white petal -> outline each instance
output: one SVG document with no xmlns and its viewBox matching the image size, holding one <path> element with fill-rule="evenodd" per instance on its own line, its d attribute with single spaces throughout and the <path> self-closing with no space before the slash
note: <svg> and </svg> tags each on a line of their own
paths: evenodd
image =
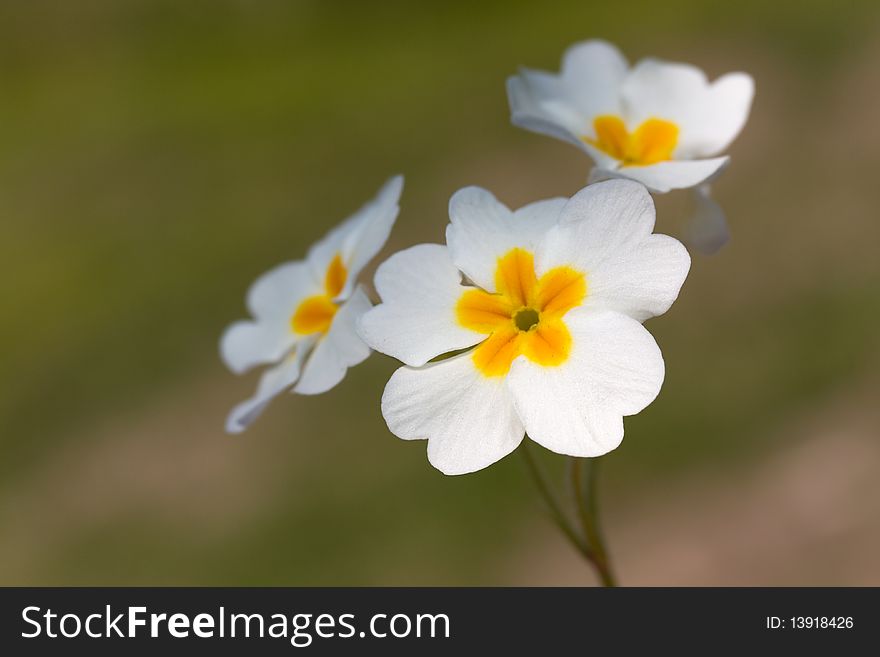
<svg viewBox="0 0 880 657">
<path fill-rule="evenodd" d="M 379 266 L 375 278 L 375 286 L 382 302 L 362 317 L 358 327 L 361 337 L 373 348 L 412 366 L 420 366 L 436 356 L 473 345 L 485 339 L 484 335 L 461 326 L 456 320 L 455 307 L 466 288 L 461 285 L 461 274 L 453 264 L 445 245 L 421 244 L 397 253 Z"/>
<path fill-rule="evenodd" d="M 249 310 L 257 318 L 263 320 L 281 320 L 287 322 L 303 298 L 322 292 L 321 285 L 312 275 L 306 263 L 302 261 L 295 261 L 281 264 L 265 273 L 257 279 L 248 291 L 246 303 Z"/>
<path fill-rule="evenodd" d="M 655 192 L 664 193 L 674 189 L 690 188 L 711 179 L 719 173 L 729 163 L 729 156 L 698 160 L 665 161 L 645 166 L 627 166 L 608 172 L 615 177 L 631 179 L 641 183 Z"/>
<path fill-rule="evenodd" d="M 689 271 L 691 261 L 686 249 L 679 241 L 667 235 L 654 234 L 629 250 L 622 250 L 614 257 L 606 260 L 588 275 L 588 297 L 584 306 L 618 311 L 640 321 L 665 313 L 677 298 Z"/>
<path fill-rule="evenodd" d="M 742 129 L 748 117 L 754 93 L 754 80 L 746 73 L 730 73 L 719 78 L 707 87 L 701 103 L 695 103 L 692 112 L 682 123 L 679 142 L 675 152 L 675 158 L 696 158 L 713 156 L 726 150 Z"/>
<path fill-rule="evenodd" d="M 682 244 L 669 236 L 651 234 L 655 218 L 653 202 L 645 187 L 631 181 L 614 180 L 592 184 L 578 192 L 565 207 L 559 224 L 548 232 L 536 255 L 536 270 L 539 276 L 556 266 L 569 266 L 585 274 L 587 281 L 586 307 L 615 310 L 641 321 L 666 312 L 677 296 L 690 268 L 690 257 Z"/>
<path fill-rule="evenodd" d="M 711 198 L 709 185 L 701 185 L 693 190 L 694 212 L 685 228 L 685 238 L 687 242 L 703 254 L 712 255 L 721 249 L 729 240 L 730 234 L 724 211 L 717 202 Z"/>
<path fill-rule="evenodd" d="M 552 199 L 531 204 L 513 212 L 496 200 L 490 192 L 478 187 L 467 187 L 456 192 L 450 200 L 449 210 L 451 223 L 447 228 L 446 237 L 451 259 L 460 270 L 479 286 L 489 291 L 495 291 L 495 273 L 498 259 L 515 247 L 533 251 L 548 229 L 557 222 L 565 200 Z"/>
<path fill-rule="evenodd" d="M 308 354 L 311 347 L 312 338 L 308 338 L 299 342 L 294 350 L 278 365 L 265 371 L 260 380 L 256 394 L 251 398 L 237 405 L 228 416 L 225 429 L 230 433 L 239 433 L 245 430 L 263 411 L 272 399 L 295 383 L 300 375 L 302 361 Z"/>
<path fill-rule="evenodd" d="M 319 394 L 327 391 L 335 386 L 343 379 L 348 368 L 358 364 L 369 356 L 370 349 L 357 334 L 356 326 L 361 316 L 373 306 L 362 287 L 358 286 L 347 301 L 338 310 L 326 335 L 319 340 L 304 366 L 302 376 L 293 391 L 302 394 Z"/>
<path fill-rule="evenodd" d="M 612 179 L 594 183 L 583 188 L 567 201 L 558 220 L 558 225 L 587 223 L 595 233 L 592 240 L 591 250 L 604 252 L 613 250 L 619 245 L 651 234 L 655 221 L 655 213 L 653 199 L 643 185 L 625 179 Z M 557 233 L 555 228 L 547 234 Z"/>
<path fill-rule="evenodd" d="M 702 71 L 692 65 L 647 59 L 638 63 L 624 81 L 621 90 L 628 122 L 634 127 L 649 118 L 656 117 L 676 122 L 680 130 L 678 144 L 674 154 L 675 159 L 686 159 L 712 156 L 724 150 L 739 132 L 747 119 L 754 91 L 754 84 L 751 77 L 743 73 L 727 74 L 710 84 Z"/>
<path fill-rule="evenodd" d="M 534 248 L 537 243 L 550 228 L 557 223 L 562 210 L 569 199 L 562 197 L 553 198 L 536 201 L 516 209 L 513 213 L 516 224 L 515 229 L 518 235 L 517 239 L 526 241 L 530 248 Z"/>
<path fill-rule="evenodd" d="M 620 87 L 624 106 L 625 117 L 631 126 L 636 126 L 646 119 L 654 117 L 673 121 L 679 125 L 692 116 L 695 108 L 704 102 L 708 86 L 708 81 L 704 73 L 696 67 L 688 64 L 661 61 L 653 58 L 647 58 L 638 62 L 628 74 Z"/>
<path fill-rule="evenodd" d="M 512 212 L 487 190 L 474 186 L 461 189 L 454 193 L 449 202 L 449 213 L 451 221 L 446 230 L 446 239 L 451 259 L 459 269 L 477 284 L 488 290 L 494 290 L 494 276 L 498 255 L 497 240 L 503 240 L 505 247 L 509 242 L 508 232 L 512 223 Z"/>
<path fill-rule="evenodd" d="M 223 361 L 233 372 L 240 374 L 257 365 L 276 362 L 284 356 L 297 339 L 287 322 L 266 322 L 240 321 L 228 326 L 221 339 L 220 351 Z"/>
<path fill-rule="evenodd" d="M 398 175 L 388 180 L 375 197 L 348 219 L 329 233 L 310 249 L 307 259 L 314 276 L 323 283 L 328 267 L 336 255 L 340 255 L 347 269 L 346 283 L 336 299 L 346 299 L 351 293 L 361 269 L 381 250 L 387 240 L 399 211 L 399 201 L 403 186 L 403 177 Z"/>
<path fill-rule="evenodd" d="M 628 68 L 627 62 L 615 47 L 604 41 L 594 40 L 576 44 L 567 50 L 563 58 L 562 69 L 559 75 L 522 68 L 519 75 L 508 78 L 507 86 L 512 123 L 520 127 L 567 141 L 592 154 L 596 155 L 581 139 L 585 136 L 593 136 L 592 121 L 597 114 L 620 114 L 619 88 Z"/>
<path fill-rule="evenodd" d="M 523 427 L 513 408 L 511 397 L 502 377 L 486 378 L 475 369 L 470 352 L 419 368 L 402 367 L 396 371 L 387 384 L 382 399 L 382 413 L 392 433 L 405 440 L 428 439 L 428 461 L 446 475 L 464 474 L 485 468 L 515 450 L 523 438 Z"/>
<path fill-rule="evenodd" d="M 600 40 L 590 40 L 571 46 L 564 55 L 561 75 L 566 87 L 574 98 L 579 110 L 591 119 L 598 114 L 620 114 L 620 87 L 628 72 L 628 62 L 619 50 L 610 43 Z"/>
<path fill-rule="evenodd" d="M 580 137 L 584 133 L 590 118 L 578 110 L 573 100 L 569 98 L 567 89 L 559 76 L 539 71 L 522 69 L 519 74 L 508 78 L 506 87 L 511 113 L 511 124 L 539 134 L 544 134 L 573 144 L 583 149 L 583 143 Z"/>
<path fill-rule="evenodd" d="M 664 364 L 660 351 L 651 335 L 636 321 L 618 313 L 575 310 L 567 314 L 565 321 L 572 336 L 572 351 L 567 361 L 557 367 L 543 367 L 521 356 L 514 361 L 507 378 L 516 409 L 529 436 L 544 447 L 558 453 L 584 457 L 598 456 L 618 447 L 623 437 L 623 416 L 637 414 L 657 397 L 664 378 Z"/>
</svg>

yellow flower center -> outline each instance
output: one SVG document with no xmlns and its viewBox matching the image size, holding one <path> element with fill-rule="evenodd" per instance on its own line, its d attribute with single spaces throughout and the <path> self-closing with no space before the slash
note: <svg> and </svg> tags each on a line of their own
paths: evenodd
<svg viewBox="0 0 880 657">
<path fill-rule="evenodd" d="M 639 125 L 633 132 L 629 132 L 624 122 L 619 116 L 603 115 L 595 118 L 593 124 L 596 135 L 595 139 L 584 137 L 585 141 L 622 162 L 624 166 L 644 166 L 672 159 L 672 154 L 678 141 L 679 127 L 674 123 L 660 118 L 650 118 Z"/>
<path fill-rule="evenodd" d="M 457 320 L 462 326 L 489 335 L 473 352 L 472 358 L 478 370 L 488 377 L 506 375 L 514 359 L 521 354 L 542 366 L 557 366 L 566 361 L 571 351 L 571 336 L 562 319 L 568 310 L 581 304 L 588 292 L 585 275 L 567 266 L 553 268 L 538 279 L 535 272 L 533 254 L 515 247 L 498 260 L 495 276 L 497 294 L 478 289 L 471 289 L 463 293 L 456 305 Z"/>
<path fill-rule="evenodd" d="M 325 333 L 329 330 L 338 307 L 334 300 L 344 287 L 347 276 L 347 269 L 342 260 L 341 255 L 337 254 L 330 263 L 325 274 L 324 285 L 325 293 L 308 297 L 301 302 L 292 316 L 290 321 L 292 330 L 296 333 L 304 335 L 319 333 Z"/>
</svg>

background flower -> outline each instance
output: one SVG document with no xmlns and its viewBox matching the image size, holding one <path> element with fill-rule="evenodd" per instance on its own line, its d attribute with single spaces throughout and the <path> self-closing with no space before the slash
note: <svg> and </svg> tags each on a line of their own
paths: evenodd
<svg viewBox="0 0 880 657">
<path fill-rule="evenodd" d="M 715 157 L 726 150 L 746 122 L 754 93 L 754 81 L 746 73 L 728 73 L 710 83 L 700 69 L 688 64 L 666 62 L 651 58 L 643 59 L 631 68 L 618 49 L 603 40 L 588 40 L 566 50 L 559 75 L 522 68 L 520 75 L 509 77 L 507 86 L 512 122 L 521 127 L 569 141 L 590 155 L 596 166 L 590 175 L 591 182 L 619 176 L 639 181 L 657 193 L 691 187 L 693 208 L 684 232 L 690 244 L 705 254 L 714 253 L 730 239 L 724 211 L 711 197 L 707 182 L 717 177 L 730 160 L 727 156 Z"/>
<path fill-rule="evenodd" d="M 382 411 L 390 430 L 403 439 L 428 439 L 429 462 L 446 474 L 462 474 L 486 467 L 516 449 L 525 433 L 551 451 L 576 456 L 598 456 L 615 448 L 623 438 L 622 416 L 636 414 L 656 397 L 664 376 L 663 361 L 655 341 L 639 322 L 666 311 L 678 294 L 691 262 L 682 244 L 665 235 L 653 235 L 654 207 L 648 192 L 641 184 L 620 180 L 593 184 L 569 199 L 541 201 L 512 212 L 482 188 L 464 188 L 451 198 L 447 246 L 422 245 L 400 252 L 379 267 L 374 284 L 383 302 L 360 318 L 359 330 L 366 343 L 407 363 L 391 377 L 382 399 Z M 426 364 L 429 359 L 446 354 L 450 357 Z M 450 354 L 477 344 L 473 350 Z"/>
<path fill-rule="evenodd" d="M 611 44 L 599 39 L 573 45 L 564 55 L 559 75 L 526 69 L 508 79 L 507 86 L 513 124 L 568 141 L 590 154 L 599 170 L 640 181 L 654 191 L 661 192 L 698 185 L 719 172 L 728 161 L 728 157 L 711 157 L 724 152 L 746 122 L 754 91 L 753 79 L 745 73 L 729 73 L 710 83 L 702 71 L 691 65 L 644 58 L 631 69 L 622 54 Z"/>
<path fill-rule="evenodd" d="M 403 178 L 398 176 L 389 180 L 374 199 L 312 247 L 305 260 L 285 263 L 267 272 L 254 283 L 247 295 L 247 305 L 255 319 L 237 322 L 227 329 L 221 340 L 221 356 L 229 368 L 238 373 L 264 363 L 278 363 L 263 374 L 255 396 L 236 406 L 227 419 L 227 431 L 239 432 L 245 429 L 280 392 L 292 387 L 295 393 L 316 394 L 325 392 L 339 383 L 348 368 L 361 362 L 369 356 L 369 348 L 356 336 L 355 325 L 357 319 L 372 306 L 368 298 L 356 282 L 359 272 L 381 249 L 388 237 L 398 213 Z"/>
</svg>

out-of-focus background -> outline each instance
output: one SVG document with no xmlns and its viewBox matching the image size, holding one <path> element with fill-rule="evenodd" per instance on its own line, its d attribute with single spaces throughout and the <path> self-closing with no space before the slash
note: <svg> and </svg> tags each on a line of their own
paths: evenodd
<svg viewBox="0 0 880 657">
<path fill-rule="evenodd" d="M 733 240 L 717 257 L 696 256 L 680 299 L 666 316 L 648 322 L 667 360 L 667 381 L 656 403 L 626 422 L 627 439 L 603 464 L 604 514 L 620 577 L 625 584 L 880 584 L 880 282 L 878 190 L 880 167 L 880 16 L 876 2 L 521 2 L 415 3 L 90 0 L 72 3 L 35 1 L 0 4 L 0 583 L 185 585 L 583 584 L 595 581 L 548 522 L 517 453 L 479 474 L 448 479 L 427 465 L 424 444 L 400 442 L 385 429 L 377 402 L 395 362 L 375 355 L 330 393 L 312 399 L 285 394 L 245 435 L 223 434 L 225 413 L 254 390 L 258 374 L 236 378 L 218 361 L 217 341 L 226 323 L 244 316 L 244 293 L 257 274 L 282 261 L 303 256 L 307 246 L 364 202 L 393 172 L 407 174 L 400 219 L 384 255 L 421 241 L 443 241 L 448 197 L 464 184 L 485 185 L 511 206 L 577 191 L 587 178 L 588 160 L 572 146 L 510 127 L 503 80 L 521 65 L 555 70 L 568 44 L 597 36 L 616 42 L 633 61 L 648 55 L 697 63 L 712 76 L 743 69 L 757 78 L 757 102 L 714 194 L 730 216 Z M 686 194 L 658 199 L 658 230 L 680 234 Z M 561 472 L 563 459 L 544 454 L 545 466 Z"/>
</svg>

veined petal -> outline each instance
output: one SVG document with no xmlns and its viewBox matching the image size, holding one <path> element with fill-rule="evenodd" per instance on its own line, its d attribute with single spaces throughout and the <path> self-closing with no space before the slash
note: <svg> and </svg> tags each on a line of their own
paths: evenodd
<svg viewBox="0 0 880 657">
<path fill-rule="evenodd" d="M 468 355 L 472 357 L 473 364 L 484 377 L 503 377 L 509 370 L 511 363 L 520 353 L 521 345 L 526 335 L 515 328 L 511 321 L 506 326 L 502 326 L 495 330 L 486 340 L 481 343 Z"/>
<path fill-rule="evenodd" d="M 590 291 L 584 307 L 605 309 L 618 311 L 640 321 L 665 313 L 677 298 L 689 271 L 691 261 L 686 249 L 677 239 L 661 234 L 647 236 L 641 243 L 627 250 L 621 250 L 616 257 L 607 259 L 590 274 Z"/>
<path fill-rule="evenodd" d="M 581 304 L 587 293 L 587 284 L 583 274 L 569 267 L 564 266 L 554 268 L 544 273 L 538 282 L 534 302 L 536 308 L 540 310 L 542 317 L 554 319 L 561 318 L 571 309 Z"/>
<path fill-rule="evenodd" d="M 557 366 L 565 361 L 569 356 L 571 350 L 572 340 L 566 325 L 562 320 L 553 317 L 542 319 L 535 329 L 522 335 L 521 353 L 530 360 L 543 366 Z"/>
<path fill-rule="evenodd" d="M 235 373 L 240 374 L 255 366 L 279 361 L 296 341 L 298 337 L 289 330 L 287 322 L 272 322 L 239 321 L 229 326 L 221 337 L 220 347 L 221 357 L 226 365 Z"/>
<path fill-rule="evenodd" d="M 621 167 L 609 173 L 615 177 L 630 179 L 641 183 L 654 192 L 664 193 L 674 189 L 680 189 L 689 188 L 703 183 L 717 175 L 729 163 L 729 157 L 725 156 L 709 159 L 672 161 L 665 161 L 645 166 L 629 166 Z"/>
<path fill-rule="evenodd" d="M 564 199 L 551 199 L 531 204 L 512 212 L 488 191 L 477 187 L 467 187 L 456 192 L 451 198 L 449 208 L 451 222 L 446 231 L 446 238 L 452 262 L 475 283 L 484 289 L 492 292 L 497 291 L 495 276 L 498 260 L 514 248 L 532 251 L 548 229 L 558 221 L 560 211 L 565 205 Z"/>
<path fill-rule="evenodd" d="M 559 224 L 548 232 L 536 255 L 538 274 L 563 265 L 584 273 L 586 280 L 585 307 L 615 310 L 641 321 L 665 312 L 676 298 L 689 270 L 690 258 L 685 248 L 676 240 L 668 236 L 652 234 L 655 216 L 653 202 L 646 189 L 637 183 L 621 180 L 613 180 L 590 185 L 576 194 L 564 210 Z"/>
<path fill-rule="evenodd" d="M 256 394 L 251 398 L 237 405 L 228 416 L 226 423 L 226 431 L 230 433 L 239 433 L 245 430 L 263 411 L 276 396 L 293 385 L 300 376 L 302 362 L 309 352 L 313 338 L 307 338 L 296 345 L 295 349 L 278 365 L 266 370 L 261 377 Z"/>
<path fill-rule="evenodd" d="M 564 207 L 557 225 L 547 233 L 536 251 L 536 268 L 539 276 L 556 266 L 572 263 L 587 263 L 592 265 L 596 260 L 615 252 L 621 245 L 639 241 L 652 232 L 655 221 L 654 202 L 645 187 L 632 181 L 620 179 L 612 179 L 588 185 L 576 193 Z M 590 244 L 580 243 L 574 248 L 564 249 L 567 230 L 581 230 L 589 239 Z M 561 263 L 550 256 L 551 246 L 565 254 Z M 577 253 L 588 246 L 590 259 L 576 258 Z"/>
<path fill-rule="evenodd" d="M 362 338 L 373 348 L 413 366 L 423 365 L 433 357 L 473 345 L 485 338 L 485 334 L 457 320 L 457 304 L 468 289 L 461 285 L 461 274 L 449 258 L 448 248 L 440 245 L 422 244 L 399 252 L 380 265 L 375 275 L 375 287 L 383 302 L 367 312 L 360 320 L 359 329 Z"/>
<path fill-rule="evenodd" d="M 659 392 L 664 376 L 664 365 L 660 351 L 652 337 L 637 321 L 616 312 L 593 312 L 578 308 L 567 315 L 565 323 L 572 336 L 571 355 L 556 367 L 541 366 L 522 356 L 514 361 L 507 379 L 516 410 L 529 436 L 544 447 L 558 453 L 584 457 L 598 456 L 616 448 L 623 438 L 623 416 L 635 414 L 652 402 Z"/>
<path fill-rule="evenodd" d="M 461 294 L 455 307 L 455 313 L 459 324 L 483 336 L 488 334 L 497 329 L 502 325 L 511 323 L 514 312 L 523 304 L 513 305 L 507 298 L 499 294 L 490 293 L 478 288 L 467 288 Z"/>
<path fill-rule="evenodd" d="M 514 410 L 510 394 L 502 377 L 488 378 L 477 372 L 473 364 L 471 353 L 467 353 L 419 368 L 402 367 L 396 371 L 387 384 L 382 399 L 382 413 L 392 433 L 405 440 L 428 439 L 428 458 L 432 465 L 445 474 L 464 474 L 485 468 L 515 450 L 523 438 L 523 427 Z"/>
<path fill-rule="evenodd" d="M 339 300 L 348 298 L 362 269 L 381 249 L 387 240 L 399 211 L 399 201 L 403 186 L 403 176 L 395 176 L 386 182 L 375 197 L 344 222 L 329 233 L 312 247 L 307 255 L 307 261 L 314 277 L 323 284 L 334 260 L 338 255 L 344 265 L 346 276 L 339 292 L 333 298 Z"/>
<path fill-rule="evenodd" d="M 518 306 L 528 305 L 533 298 L 537 281 L 534 266 L 534 258 L 532 252 L 517 248 L 513 248 L 497 261 L 495 279 L 495 290 L 514 302 Z"/>
<path fill-rule="evenodd" d="M 358 364 L 369 356 L 370 349 L 359 336 L 356 329 L 357 321 L 373 306 L 362 287 L 358 286 L 338 310 L 326 335 L 319 339 L 314 349 L 304 365 L 302 375 L 293 391 L 302 394 L 320 394 L 336 386 L 344 377 L 348 368 Z"/>
</svg>

